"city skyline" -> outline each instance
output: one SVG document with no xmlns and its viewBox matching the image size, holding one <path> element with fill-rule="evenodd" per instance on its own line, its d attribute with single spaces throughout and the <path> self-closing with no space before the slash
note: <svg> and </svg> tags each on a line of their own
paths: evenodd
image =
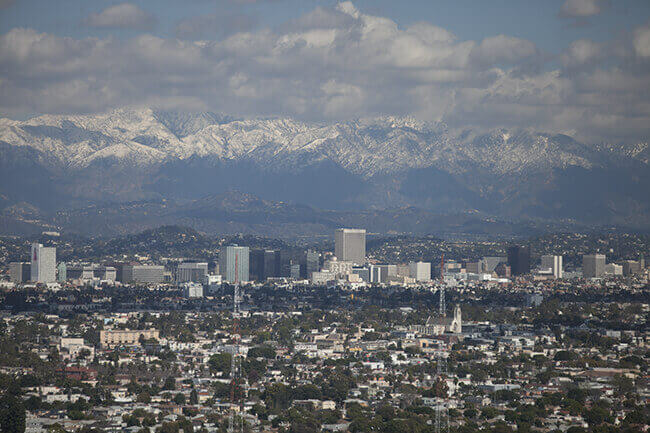
<svg viewBox="0 0 650 433">
<path fill-rule="evenodd" d="M 0 0 L 0 433 L 638 433 L 650 427 L 648 366 L 650 333 L 650 199 L 650 0 L 189 0 Z"/>
</svg>

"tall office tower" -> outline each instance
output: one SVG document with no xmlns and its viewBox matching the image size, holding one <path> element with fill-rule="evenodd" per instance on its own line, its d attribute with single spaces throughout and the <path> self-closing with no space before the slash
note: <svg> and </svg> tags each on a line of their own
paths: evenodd
<svg viewBox="0 0 650 433">
<path fill-rule="evenodd" d="M 583 255 L 582 266 L 583 278 L 598 278 L 602 277 L 605 272 L 606 256 L 602 254 L 591 254 L 587 255 Z"/>
<path fill-rule="evenodd" d="M 65 262 L 61 262 L 57 267 L 57 281 L 60 282 L 65 282 L 67 279 L 67 266 Z"/>
<path fill-rule="evenodd" d="M 514 246 L 509 248 L 508 249 L 508 264 L 511 268 L 512 275 L 521 275 L 530 273 L 530 248 L 527 246 Z"/>
<path fill-rule="evenodd" d="M 319 253 L 314 251 L 309 250 L 304 253 L 302 257 L 300 265 L 301 273 L 301 278 L 311 278 L 312 273 L 320 270 L 320 257 Z"/>
<path fill-rule="evenodd" d="M 366 249 L 366 233 L 365 229 L 349 229 L 341 228 L 336 230 L 335 235 L 335 256 L 340 260 L 353 262 L 354 264 L 361 265 L 365 263 Z"/>
<path fill-rule="evenodd" d="M 414 279 L 419 282 L 430 281 L 431 279 L 431 262 L 419 262 L 410 262 L 409 266 L 410 272 L 410 277 Z"/>
<path fill-rule="evenodd" d="M 239 282 L 249 281 L 249 248 L 234 245 L 221 248 L 219 260 L 219 268 L 224 281 L 232 283 L 236 280 Z"/>
<path fill-rule="evenodd" d="M 552 273 L 556 279 L 561 279 L 563 276 L 563 257 L 555 255 L 542 255 L 541 260 L 541 269 L 551 269 Z"/>
<path fill-rule="evenodd" d="M 31 277 L 31 264 L 28 262 L 11 262 L 9 265 L 9 273 L 10 281 L 16 283 L 23 283 L 29 281 Z"/>
<path fill-rule="evenodd" d="M 266 250 L 259 249 L 255 249 L 250 251 L 249 258 L 249 277 L 254 281 L 265 281 L 264 272 L 264 259 Z"/>
<path fill-rule="evenodd" d="M 208 266 L 207 262 L 200 262 L 196 263 L 188 262 L 184 262 L 178 265 L 176 276 L 176 283 L 182 283 L 189 282 L 202 283 L 205 277 L 208 273 Z"/>
<path fill-rule="evenodd" d="M 249 260 L 249 276 L 252 280 L 263 281 L 270 277 L 277 277 L 281 276 L 281 271 L 282 259 L 281 252 L 276 250 L 267 250 L 257 249 L 250 251 Z"/>
<path fill-rule="evenodd" d="M 31 281 L 36 282 L 45 283 L 56 282 L 56 247 L 45 247 L 41 244 L 37 243 L 33 243 L 31 249 Z"/>
</svg>

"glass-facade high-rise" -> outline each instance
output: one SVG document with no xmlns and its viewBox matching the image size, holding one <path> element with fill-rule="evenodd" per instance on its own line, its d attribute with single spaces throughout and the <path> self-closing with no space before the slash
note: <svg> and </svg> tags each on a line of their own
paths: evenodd
<svg viewBox="0 0 650 433">
<path fill-rule="evenodd" d="M 50 283 L 56 281 L 56 247 L 45 247 L 39 243 L 33 243 L 31 249 L 31 282 Z"/>
<path fill-rule="evenodd" d="M 219 268 L 224 281 L 229 283 L 249 281 L 249 247 L 233 246 L 226 246 L 221 248 L 219 260 Z"/>
<path fill-rule="evenodd" d="M 528 246 L 514 246 L 508 249 L 508 264 L 511 268 L 511 275 L 522 275 L 530 273 L 531 268 L 530 249 Z"/>
</svg>

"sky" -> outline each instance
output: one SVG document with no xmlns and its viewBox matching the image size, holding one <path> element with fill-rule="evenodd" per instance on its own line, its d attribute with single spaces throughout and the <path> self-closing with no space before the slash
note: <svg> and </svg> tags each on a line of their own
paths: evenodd
<svg viewBox="0 0 650 433">
<path fill-rule="evenodd" d="M 144 0 L 127 2 L 95 0 L 0 0 L 0 116 L 19 119 L 42 114 L 77 114 L 102 112 L 122 107 L 148 107 L 171 110 L 214 111 L 241 117 L 285 116 L 307 121 L 328 122 L 378 116 L 411 116 L 428 122 L 442 122 L 454 129 L 526 128 L 551 133 L 565 133 L 587 142 L 629 143 L 647 142 L 650 129 L 650 1 L 646 0 L 359 0 L 352 2 L 296 0 Z"/>
</svg>

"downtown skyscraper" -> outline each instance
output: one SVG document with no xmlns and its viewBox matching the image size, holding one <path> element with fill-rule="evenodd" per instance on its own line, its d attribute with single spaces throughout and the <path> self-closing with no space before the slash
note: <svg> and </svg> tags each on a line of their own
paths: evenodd
<svg viewBox="0 0 650 433">
<path fill-rule="evenodd" d="M 366 229 L 353 229 L 341 228 L 336 230 L 335 235 L 335 255 L 339 261 L 348 261 L 358 265 L 364 264 L 366 259 Z"/>
<path fill-rule="evenodd" d="M 31 282 L 47 283 L 56 282 L 56 247 L 45 247 L 39 243 L 33 243 L 31 247 Z"/>
<path fill-rule="evenodd" d="M 228 283 L 249 281 L 249 248 L 235 245 L 221 247 L 219 261 L 219 268 L 224 281 Z"/>
</svg>

